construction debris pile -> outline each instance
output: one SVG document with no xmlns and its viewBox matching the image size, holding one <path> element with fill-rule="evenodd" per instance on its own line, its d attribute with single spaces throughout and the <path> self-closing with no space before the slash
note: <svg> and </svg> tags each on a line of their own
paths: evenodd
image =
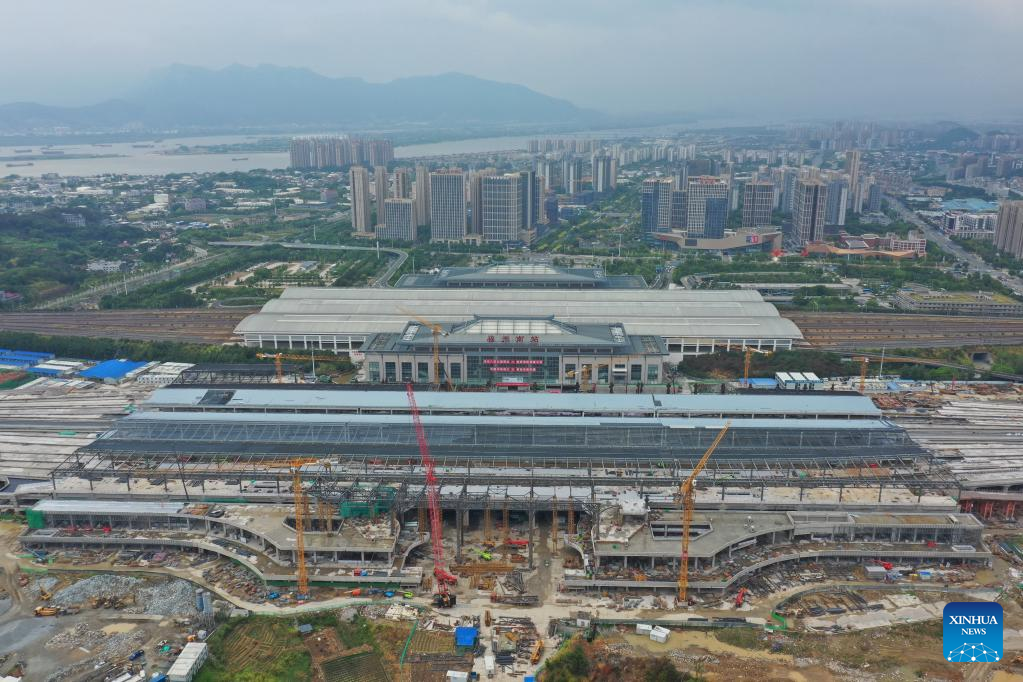
<svg viewBox="0 0 1023 682">
<path fill-rule="evenodd" d="M 505 667 L 508 674 L 514 674 L 513 670 L 515 666 L 528 664 L 535 658 L 539 658 L 538 651 L 542 651 L 543 643 L 534 623 L 530 618 L 500 616 L 493 621 L 491 647 L 497 665 Z"/>
<path fill-rule="evenodd" d="M 75 581 L 52 595 L 52 604 L 57 607 L 88 606 L 92 608 L 124 609 L 128 612 L 168 616 L 189 616 L 196 613 L 195 589 L 188 581 L 174 579 L 158 581 L 154 583 L 138 578 L 113 574 L 101 574 Z"/>
</svg>

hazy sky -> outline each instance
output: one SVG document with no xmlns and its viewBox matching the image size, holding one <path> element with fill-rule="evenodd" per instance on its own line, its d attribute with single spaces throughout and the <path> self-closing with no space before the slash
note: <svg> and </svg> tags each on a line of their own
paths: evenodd
<svg viewBox="0 0 1023 682">
<path fill-rule="evenodd" d="M 1023 0 L 681 0 L 660 2 L 632 0 L 364 0 L 356 3 L 345 0 L 106 0 L 38 2 L 3 0 L 3 38 L 0 42 L 0 102 L 31 100 L 54 104 L 87 104 L 119 94 L 151 69 L 177 62 L 210 67 L 264 63 L 306 67 L 329 76 L 358 76 L 373 81 L 452 71 L 521 84 L 584 106 L 611 112 L 724 111 L 761 117 L 870 116 L 879 118 L 1004 117 L 1023 116 Z"/>
</svg>

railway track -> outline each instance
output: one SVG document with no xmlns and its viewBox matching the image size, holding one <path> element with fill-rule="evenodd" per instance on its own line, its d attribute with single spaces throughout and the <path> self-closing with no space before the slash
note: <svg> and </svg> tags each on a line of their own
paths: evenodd
<svg viewBox="0 0 1023 682">
<path fill-rule="evenodd" d="M 941 316 L 862 313 L 811 313 L 781 310 L 782 315 L 791 320 L 801 329 L 807 342 L 816 347 L 832 350 L 850 350 L 886 347 L 893 348 L 936 347 L 955 347 L 967 345 L 1023 345 L 1023 319 L 998 317 Z"/>
<path fill-rule="evenodd" d="M 0 331 L 14 331 L 63 336 L 97 337 L 149 341 L 165 340 L 196 343 L 221 344 L 235 341 L 233 330 L 244 317 L 254 312 L 255 308 L 207 309 L 114 310 L 59 312 L 20 312 L 0 314 Z"/>
</svg>

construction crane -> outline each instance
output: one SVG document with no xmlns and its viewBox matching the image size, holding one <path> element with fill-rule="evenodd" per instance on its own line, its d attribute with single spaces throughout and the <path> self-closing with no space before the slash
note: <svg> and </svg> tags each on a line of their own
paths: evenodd
<svg viewBox="0 0 1023 682">
<path fill-rule="evenodd" d="M 690 534 L 691 523 L 695 505 L 695 495 L 694 490 L 695 480 L 723 439 L 731 424 L 729 419 L 724 425 L 686 480 L 682 484 L 680 488 L 680 495 L 683 512 L 683 521 L 681 553 L 678 582 L 678 599 L 680 604 L 685 603 L 687 599 L 688 583 L 688 569 Z"/>
<path fill-rule="evenodd" d="M 869 364 L 869 358 L 865 356 L 861 358 L 861 368 L 859 386 L 859 392 L 863 395 L 865 392 L 866 378 L 868 370 Z"/>
<path fill-rule="evenodd" d="M 283 466 L 290 468 L 292 475 L 293 501 L 294 501 L 296 541 L 295 545 L 296 557 L 296 570 L 297 595 L 299 599 L 308 599 L 309 592 L 308 575 L 305 554 L 305 525 L 308 514 L 308 502 L 303 489 L 301 472 L 303 465 L 317 463 L 318 459 L 310 458 L 295 458 L 284 464 L 277 462 L 268 462 L 263 464 L 263 468 L 270 469 Z"/>
<path fill-rule="evenodd" d="M 441 368 L 440 359 L 440 337 L 448 334 L 441 325 L 429 321 L 407 309 L 399 307 L 399 310 L 409 315 L 414 319 L 431 330 L 433 337 L 433 365 L 434 375 L 432 383 L 435 389 L 439 389 L 440 385 Z M 445 372 L 445 379 L 448 390 L 455 390 L 447 371 Z"/>
<path fill-rule="evenodd" d="M 413 384 L 409 382 L 405 386 L 422 462 L 425 472 L 427 497 L 434 568 L 434 577 L 438 588 L 433 600 L 435 606 L 447 608 L 456 605 L 456 596 L 448 591 L 448 585 L 457 583 L 457 578 L 445 569 L 442 523 L 440 508 L 440 493 L 433 460 L 417 406 Z"/>
<path fill-rule="evenodd" d="M 273 354 L 262 353 L 258 353 L 256 357 L 262 359 L 273 359 L 275 367 L 275 377 L 277 383 L 283 383 L 283 369 L 282 360 L 286 359 L 291 360 L 306 361 L 311 359 L 312 365 L 312 372 L 315 377 L 315 356 L 314 351 L 311 351 L 311 355 L 308 357 L 302 355 L 277 353 Z"/>
<path fill-rule="evenodd" d="M 749 373 L 751 365 L 751 360 L 753 353 L 759 353 L 765 355 L 771 355 L 771 351 L 764 351 L 747 346 L 744 352 L 744 371 L 743 388 L 749 388 Z"/>
</svg>

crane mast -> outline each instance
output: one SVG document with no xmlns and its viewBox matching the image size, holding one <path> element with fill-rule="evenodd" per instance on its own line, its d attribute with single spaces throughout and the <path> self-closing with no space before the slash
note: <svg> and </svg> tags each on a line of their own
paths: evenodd
<svg viewBox="0 0 1023 682">
<path fill-rule="evenodd" d="M 442 538 L 442 522 L 440 508 L 440 493 L 435 471 L 434 463 L 422 423 L 415 397 L 413 383 L 406 383 L 406 391 L 426 480 L 426 487 L 435 578 L 438 590 L 438 605 L 449 606 L 454 604 L 453 595 L 449 595 L 447 585 L 457 582 L 457 578 L 446 570 Z"/>
<path fill-rule="evenodd" d="M 695 504 L 694 486 L 696 478 L 723 439 L 731 424 L 729 419 L 724 425 L 686 480 L 681 485 L 680 492 L 683 514 L 683 522 L 681 552 L 678 582 L 678 598 L 680 604 L 686 601 L 688 588 L 688 570 L 690 531 Z"/>
</svg>

